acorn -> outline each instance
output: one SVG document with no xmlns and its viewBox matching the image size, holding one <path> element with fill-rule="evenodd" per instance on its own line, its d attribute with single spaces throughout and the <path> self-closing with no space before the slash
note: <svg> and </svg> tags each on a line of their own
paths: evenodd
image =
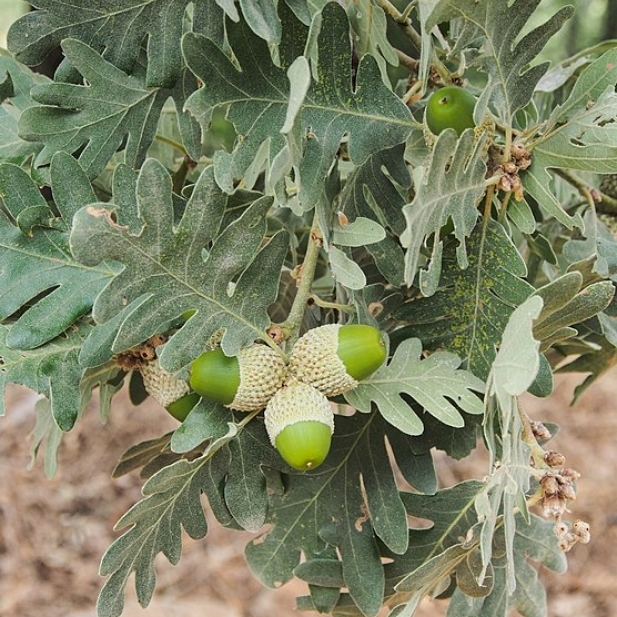
<svg viewBox="0 0 617 617">
<path fill-rule="evenodd" d="M 159 363 L 156 359 L 141 364 L 139 368 L 146 391 L 174 417 L 179 420 L 183 421 L 199 399 L 199 395 L 191 391 L 186 381 L 177 378 L 160 367 Z"/>
<path fill-rule="evenodd" d="M 425 112 L 426 123 L 429 129 L 436 136 L 448 128 L 454 129 L 459 137 L 466 128 L 473 128 L 475 124 L 473 115 L 476 102 L 475 98 L 468 90 L 454 85 L 441 87 L 429 97 Z"/>
<path fill-rule="evenodd" d="M 322 464 L 329 452 L 334 428 L 334 414 L 326 397 L 312 386 L 294 380 L 276 392 L 267 405 L 264 413 L 265 427 L 271 442 L 285 461 L 293 468 L 304 471 L 312 470 Z"/>
<path fill-rule="evenodd" d="M 286 374 L 286 365 L 284 359 L 273 349 L 263 344 L 254 344 L 241 350 L 238 356 L 226 356 L 220 347 L 204 353 L 192 363 L 189 382 L 192 389 L 200 395 L 232 409 L 248 412 L 263 409 L 271 397 L 283 384 Z"/>
<path fill-rule="evenodd" d="M 326 396 L 331 397 L 355 388 L 358 382 L 368 377 L 382 365 L 386 357 L 385 343 L 379 330 L 373 326 L 358 324 L 343 325 L 339 324 L 331 324 L 309 330 L 295 343 L 289 362 L 290 373 L 300 381 L 310 384 Z"/>
<path fill-rule="evenodd" d="M 200 395 L 192 391 L 166 406 L 167 411 L 175 418 L 181 422 L 183 422 L 200 399 Z"/>
</svg>

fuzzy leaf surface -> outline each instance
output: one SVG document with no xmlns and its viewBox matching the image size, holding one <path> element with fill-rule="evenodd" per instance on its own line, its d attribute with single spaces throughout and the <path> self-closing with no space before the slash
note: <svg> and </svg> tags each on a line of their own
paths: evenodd
<svg viewBox="0 0 617 617">
<path fill-rule="evenodd" d="M 173 565 L 180 559 L 182 544 L 181 533 L 183 528 L 192 539 L 203 538 L 207 533 L 208 527 L 200 499 L 200 494 L 220 482 L 229 462 L 229 453 L 222 447 L 238 433 L 235 425 L 231 425 L 226 432 L 224 423 L 212 435 L 213 440 L 208 450 L 200 457 L 192 461 L 183 459 L 162 469 L 148 480 L 143 489 L 144 498 L 130 509 L 117 523 L 116 528 L 131 527 L 111 545 L 103 557 L 100 569 L 101 576 L 110 576 L 100 592 L 97 607 L 99 617 L 120 617 L 124 607 L 124 590 L 129 576 L 134 572 L 138 600 L 142 606 L 147 606 L 151 599 L 156 582 L 153 557 L 162 552 Z"/>
<path fill-rule="evenodd" d="M 18 133 L 18 122 L 22 112 L 35 103 L 30 94 L 30 90 L 37 85 L 48 83 L 49 79 L 43 75 L 38 74 L 31 71 L 11 58 L 4 56 L 0 56 L 0 161 L 7 162 L 19 163 L 29 156 L 37 154 L 43 145 L 35 142 L 23 140 Z"/>
<path fill-rule="evenodd" d="M 481 379 L 486 380 L 505 326 L 512 311 L 535 290 L 521 278 L 526 275 L 526 266 L 517 250 L 498 223 L 490 223 L 476 227 L 467 240 L 468 267 L 460 270 L 454 243 L 448 244 L 444 250 L 443 267 L 439 288 L 433 296 L 419 299 L 406 303 L 395 314 L 397 318 L 406 321 L 409 325 L 393 333 L 393 337 L 417 336 L 429 350 L 444 348 L 463 359 L 463 366 Z"/>
<path fill-rule="evenodd" d="M 300 180 L 300 200 L 307 209 L 313 206 L 323 191 L 323 182 L 338 150 L 342 136 L 349 133 L 349 152 L 352 162 L 359 165 L 371 154 L 404 141 L 413 121 L 407 108 L 382 81 L 376 61 L 370 55 L 363 58 L 358 69 L 355 93 L 351 88 L 351 48 L 349 38 L 340 34 L 350 31 L 344 8 L 329 2 L 322 10 L 322 22 L 317 43 L 319 52 L 318 81 L 312 83 L 301 105 L 296 104 L 296 114 L 301 114 L 301 128 L 306 152 L 298 163 Z M 189 99 L 186 106 L 202 125 L 208 126 L 213 108 L 220 106 L 228 107 L 228 117 L 241 137 L 231 154 L 219 153 L 215 162 L 218 181 L 228 190 L 234 179 L 244 175 L 265 141 L 270 140 L 269 150 L 272 156 L 284 148 L 285 142 L 280 132 L 286 122 L 293 123 L 294 118 L 287 117 L 290 86 L 285 71 L 297 56 L 303 54 L 307 33 L 306 28 L 288 16 L 284 21 L 283 36 L 281 68 L 274 65 L 264 42 L 253 35 L 244 24 L 229 25 L 229 35 L 242 71 L 238 71 L 225 55 L 212 43 L 197 36 L 187 34 L 182 48 L 189 66 L 205 85 Z"/>
<path fill-rule="evenodd" d="M 603 173 L 617 173 L 617 95 L 614 88 L 617 77 L 617 50 L 613 49 L 606 53 L 586 68 L 564 104 L 555 109 L 552 128 L 534 146 L 531 166 L 523 175 L 524 188 L 534 197 L 545 212 L 571 229 L 574 225 L 583 227 L 581 220 L 565 212 L 550 188 L 552 178 L 549 168 L 556 168 Z"/>
<path fill-rule="evenodd" d="M 35 87 L 31 95 L 40 105 L 30 107 L 23 113 L 19 123 L 19 136 L 29 141 L 44 142 L 44 147 L 36 159 L 36 166 L 47 165 L 54 153 L 60 151 L 71 153 L 79 152 L 79 161 L 90 177 L 94 178 L 102 172 L 110 158 L 126 140 L 124 150 L 125 162 L 132 167 L 138 167 L 143 161 L 154 136 L 161 111 L 166 100 L 173 95 L 180 107 L 186 95 L 185 83 L 181 80 L 175 90 L 148 87 L 141 74 L 129 75 L 106 60 L 86 44 L 74 39 L 64 40 L 62 46 L 65 55 L 86 81 L 87 85 L 55 82 Z"/>
<path fill-rule="evenodd" d="M 171 87 L 180 76 L 181 66 L 180 41 L 182 36 L 184 15 L 189 0 L 36 0 L 32 4 L 39 9 L 23 16 L 12 25 L 7 36 L 9 49 L 19 61 L 31 66 L 41 63 L 49 53 L 67 38 L 78 39 L 103 54 L 104 58 L 124 72 L 131 73 L 139 59 L 144 39 L 147 39 L 148 61 L 147 85 L 154 87 Z"/>
<path fill-rule="evenodd" d="M 414 573 L 431 561 L 461 545 L 461 538 L 467 537 L 468 532 L 477 523 L 477 516 L 473 505 L 478 492 L 482 490 L 482 483 L 473 479 L 439 491 L 433 495 L 427 495 L 408 493 L 403 494 L 403 499 L 407 513 L 414 517 L 431 521 L 432 526 L 424 528 L 410 528 L 409 533 L 409 549 L 403 556 L 392 556 L 393 562 L 385 566 L 386 578 L 386 596 L 392 606 L 408 602 L 413 598 L 415 584 L 413 581 Z"/>
<path fill-rule="evenodd" d="M 447 615 L 459 617 L 505 617 L 515 610 L 525 617 L 544 617 L 547 611 L 546 602 L 546 590 L 538 578 L 538 573 L 528 560 L 532 560 L 560 574 L 566 571 L 566 556 L 558 546 L 551 522 L 532 515 L 530 524 L 526 524 L 522 517 L 518 515 L 514 543 L 514 570 L 516 577 L 516 588 L 512 594 L 503 593 L 507 586 L 507 560 L 505 556 L 495 556 L 492 562 L 493 592 L 485 597 L 470 597 L 458 589 L 454 592 Z"/>
<path fill-rule="evenodd" d="M 55 338 L 91 308 L 97 296 L 113 275 L 113 270 L 105 264 L 87 267 L 75 260 L 70 251 L 68 231 L 62 228 L 71 215 L 70 190 L 94 201 L 94 195 L 89 182 L 77 163 L 73 160 L 67 171 L 71 172 L 71 184 L 58 189 L 57 208 L 68 217 L 56 222 L 60 229 L 30 225 L 40 219 L 53 225 L 53 215 L 40 191 L 25 171 L 12 164 L 0 165 L 0 190 L 5 206 L 15 223 L 0 209 L 0 298 L 0 319 L 5 319 L 18 311 L 24 311 L 13 324 L 5 342 L 8 346 L 21 349 L 33 349 Z"/>
<path fill-rule="evenodd" d="M 379 270 L 390 282 L 397 286 L 402 284 L 404 269 L 404 254 L 397 237 L 405 230 L 405 219 L 402 212 L 406 201 L 402 193 L 410 188 L 411 178 L 404 159 L 404 146 L 400 145 L 390 149 L 385 149 L 368 157 L 364 163 L 356 167 L 347 179 L 341 194 L 340 211 L 349 215 L 352 220 L 356 217 L 365 217 L 378 223 L 386 229 L 386 237 L 379 242 L 366 246 L 367 251 L 372 255 Z"/>
<path fill-rule="evenodd" d="M 577 331 L 572 327 L 595 316 L 608 307 L 615 294 L 615 289 L 611 281 L 599 281 L 583 287 L 583 275 L 576 270 L 565 274 L 537 290 L 536 294 L 544 300 L 543 310 L 534 324 L 534 338 L 541 342 L 541 351 L 545 351 L 553 344 L 576 335 Z"/>
<path fill-rule="evenodd" d="M 458 261 L 461 268 L 467 267 L 466 239 L 474 228 L 478 215 L 477 205 L 486 190 L 485 183 L 486 165 L 482 158 L 482 139 L 474 140 L 473 131 L 466 131 L 458 141 L 454 131 L 445 131 L 439 137 L 434 147 L 428 168 L 422 166 L 415 169 L 415 199 L 402 209 L 408 224 L 401 240 L 406 249 L 405 280 L 411 286 L 416 275 L 421 251 L 427 237 L 434 235 L 431 264 L 420 276 L 420 287 L 425 295 L 433 295 L 438 281 L 438 276 L 429 277 L 427 272 L 441 269 L 441 258 L 442 242 L 438 240 L 441 228 L 451 219 L 454 226 L 454 234 L 460 244 L 458 251 Z"/>
<path fill-rule="evenodd" d="M 84 370 L 80 365 L 78 357 L 81 346 L 88 332 L 88 328 L 74 329 L 63 335 L 34 350 L 13 350 L 6 343 L 10 337 L 11 327 L 0 323 L 0 416 L 4 414 L 4 393 L 7 383 L 13 383 L 22 385 L 48 398 L 51 403 L 51 410 L 55 422 L 61 430 L 67 431 L 72 428 L 81 411 L 84 398 L 80 393 L 80 384 Z M 85 401 L 89 400 L 89 392 Z"/>
<path fill-rule="evenodd" d="M 372 402 L 376 404 L 382 416 L 395 427 L 407 434 L 418 435 L 423 432 L 423 423 L 413 409 L 402 397 L 403 393 L 409 396 L 427 412 L 448 426 L 459 427 L 464 426 L 464 419 L 457 407 L 471 414 L 483 414 L 483 405 L 481 399 L 472 392 L 483 393 L 484 385 L 482 381 L 467 371 L 459 370 L 461 360 L 453 354 L 446 352 L 437 352 L 421 360 L 422 344 L 418 339 L 406 339 L 397 348 L 393 358 L 388 365 L 384 366 L 344 395 L 350 405 L 363 412 L 370 412 Z"/>
<path fill-rule="evenodd" d="M 457 46 L 461 48 L 482 46 L 474 63 L 488 74 L 489 79 L 478 105 L 481 120 L 490 101 L 500 119 L 509 126 L 515 113 L 530 101 L 536 85 L 548 68 L 548 62 L 533 65 L 533 61 L 549 40 L 562 26 L 573 11 L 572 7 L 565 7 L 548 19 L 541 25 L 521 37 L 521 33 L 541 0 L 517 0 L 511 3 L 503 2 L 478 2 L 474 0 L 440 0 L 427 21 L 426 27 L 430 29 L 440 23 L 451 19 L 460 18 L 464 24 Z"/>
<path fill-rule="evenodd" d="M 166 344 L 160 358 L 161 365 L 168 371 L 177 371 L 203 352 L 210 336 L 220 328 L 226 328 L 221 344 L 226 354 L 235 356 L 242 347 L 265 335 L 265 330 L 270 324 L 267 308 L 276 298 L 279 274 L 287 246 L 286 232 L 276 233 L 265 246 L 261 247 L 266 231 L 266 214 L 272 202 L 267 198 L 259 199 L 219 235 L 227 198 L 215 184 L 211 166 L 201 174 L 179 224 L 174 223 L 171 176 L 156 160 L 150 158 L 141 169 L 136 188 L 136 196 L 142 228 L 135 234 L 111 218 L 109 203 L 87 206 L 76 214 L 71 235 L 71 248 L 77 259 L 86 264 L 95 265 L 107 260 L 120 262 L 124 267 L 97 298 L 93 311 L 94 319 L 105 327 L 105 322 L 116 320 L 106 337 L 112 337 L 111 352 L 122 351 L 142 342 L 157 332 L 162 332 L 186 310 L 197 311 Z M 207 253 L 205 260 L 201 256 L 205 248 Z"/>
</svg>

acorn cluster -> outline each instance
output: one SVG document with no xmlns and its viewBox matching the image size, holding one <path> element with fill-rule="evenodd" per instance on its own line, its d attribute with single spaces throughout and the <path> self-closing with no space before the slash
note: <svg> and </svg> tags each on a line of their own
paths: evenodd
<svg viewBox="0 0 617 617">
<path fill-rule="evenodd" d="M 192 363 L 188 384 L 165 373 L 155 360 L 140 368 L 146 390 L 177 418 L 183 420 L 201 396 L 231 409 L 246 412 L 264 411 L 265 427 L 272 444 L 290 466 L 302 470 L 314 469 L 324 461 L 329 451 L 334 427 L 334 414 L 328 398 L 341 394 L 354 388 L 382 365 L 386 357 L 385 343 L 379 330 L 371 326 L 358 324 L 331 324 L 309 330 L 294 345 L 288 361 L 275 349 L 265 344 L 255 343 L 241 350 L 237 356 L 226 356 L 220 347 L 203 353 Z M 177 382 L 173 391 L 167 379 Z"/>
</svg>

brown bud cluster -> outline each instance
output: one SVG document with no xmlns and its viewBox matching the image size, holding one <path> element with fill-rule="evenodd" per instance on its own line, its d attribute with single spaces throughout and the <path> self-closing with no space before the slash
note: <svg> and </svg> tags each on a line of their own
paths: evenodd
<svg viewBox="0 0 617 617">
<path fill-rule="evenodd" d="M 555 521 L 554 531 L 558 539 L 560 548 L 566 552 L 570 550 L 577 542 L 586 543 L 590 540 L 589 524 L 578 519 L 571 527 L 561 519 L 568 510 L 568 504 L 576 499 L 575 481 L 581 476 L 578 472 L 571 468 L 563 467 L 566 458 L 560 453 L 555 451 L 547 451 L 544 456 L 544 460 L 549 468 L 539 481 L 541 496 L 541 504 L 544 517 Z"/>
<path fill-rule="evenodd" d="M 140 346 L 133 348 L 116 355 L 115 360 L 118 365 L 126 371 L 137 370 L 143 365 L 156 359 L 156 348 L 163 344 L 168 338 L 162 335 L 154 335 Z"/>
<path fill-rule="evenodd" d="M 531 421 L 531 428 L 535 438 L 541 441 L 545 441 L 549 440 L 552 436 L 550 432 L 546 426 L 542 422 L 538 421 Z"/>
<path fill-rule="evenodd" d="M 500 190 L 507 192 L 513 192 L 516 200 L 519 201 L 523 199 L 523 186 L 519 176 L 520 172 L 528 168 L 531 163 L 531 154 L 521 143 L 514 143 L 511 148 L 509 160 L 504 163 L 497 163 L 497 159 L 501 158 L 501 153 L 495 154 L 491 165 L 489 161 L 489 175 L 500 175 L 496 186 Z"/>
<path fill-rule="evenodd" d="M 577 519 L 570 529 L 566 523 L 560 522 L 556 524 L 554 530 L 559 542 L 559 546 L 564 552 L 568 552 L 578 541 L 582 544 L 587 544 L 591 538 L 589 524 L 581 519 Z"/>
</svg>

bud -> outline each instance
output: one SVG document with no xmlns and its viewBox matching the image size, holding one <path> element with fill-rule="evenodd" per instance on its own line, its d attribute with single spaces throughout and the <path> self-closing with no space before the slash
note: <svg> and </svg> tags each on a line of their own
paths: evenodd
<svg viewBox="0 0 617 617">
<path fill-rule="evenodd" d="M 586 522 L 582 520 L 578 519 L 573 523 L 572 531 L 577 537 L 581 543 L 585 544 L 589 543 L 590 539 L 590 525 Z"/>
<path fill-rule="evenodd" d="M 561 467 L 565 464 L 566 460 L 565 456 L 559 452 L 553 451 L 547 451 L 544 456 L 545 462 L 551 467 Z"/>
</svg>

